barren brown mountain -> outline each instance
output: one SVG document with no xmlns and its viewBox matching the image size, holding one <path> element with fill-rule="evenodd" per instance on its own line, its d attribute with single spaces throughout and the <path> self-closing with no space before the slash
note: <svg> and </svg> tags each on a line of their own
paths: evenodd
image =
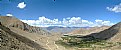
<svg viewBox="0 0 121 50">
<path fill-rule="evenodd" d="M 8 16 L 0 16 L 0 21 L 3 26 L 9 29 L 9 32 L 7 32 L 8 34 L 5 36 L 8 38 L 3 37 L 5 39 L 2 39 L 2 40 L 11 38 L 12 37 L 14 39 L 16 40 L 10 40 L 10 42 L 9 44 L 5 41 L 2 42 L 4 43 L 5 42 L 5 44 L 8 44 L 6 49 L 5 47 L 0 48 L 0 50 L 7 50 L 8 47 L 8 50 L 10 50 L 11 49 L 9 45 L 13 45 L 12 44 L 15 46 L 17 45 L 18 47 L 19 48 L 20 48 L 18 44 L 19 41 L 22 46 L 20 47 L 25 47 L 25 48 L 17 49 L 16 50 L 34 50 L 32 49 L 36 50 L 40 49 L 38 50 L 43 50 L 43 48 L 44 48 L 48 50 L 57 50 L 55 49 L 59 50 L 63 50 L 65 49 L 61 46 L 57 46 L 55 43 L 55 41 L 61 38 L 61 36 L 60 35 L 56 33 L 56 34 L 53 33 L 52 37 L 51 34 L 50 34 L 42 29 L 43 28 L 31 26 L 23 22 L 16 18 Z M 11 41 L 15 41 L 16 42 L 15 45 L 11 42 Z M 9 35 L 10 34 L 11 37 L 10 37 L 8 37 Z M 26 47 L 31 47 L 29 48 Z M 2 28 L 1 26 L 0 28 Z M 4 34 L 3 32 L 2 34 Z M 16 41 L 17 39 L 17 43 Z M 16 49 L 12 49 L 14 50 Z"/>
<path fill-rule="evenodd" d="M 27 38 L 17 34 L 17 33 L 12 32 L 10 29 L 4 26 L 0 23 L 0 36 L 1 34 L 0 43 L 0 47 L 1 45 L 0 50 L 44 50 L 46 49 L 42 48 L 43 47 L 33 41 Z"/>
<path fill-rule="evenodd" d="M 98 33 L 94 33 L 89 35 L 90 36 L 92 36 L 99 39 L 107 40 L 111 42 L 121 42 L 121 22 L 118 23 L 114 25 L 108 29 L 105 30 Z"/>
<path fill-rule="evenodd" d="M 70 33 L 68 33 L 73 35 L 75 34 L 82 35 L 88 35 L 92 33 L 97 33 L 104 30 L 109 28 L 111 26 L 102 26 L 100 27 L 96 27 L 86 28 L 82 28 L 75 30 Z"/>
<path fill-rule="evenodd" d="M 14 17 L 6 16 L 0 16 L 0 20 L 1 24 L 2 24 L 7 27 L 12 27 L 20 29 L 24 31 L 26 31 L 32 33 L 37 33 L 42 35 L 49 34 L 49 33 L 43 30 L 41 29 L 43 28 L 31 26 L 26 23 L 25 23 Z"/>
</svg>

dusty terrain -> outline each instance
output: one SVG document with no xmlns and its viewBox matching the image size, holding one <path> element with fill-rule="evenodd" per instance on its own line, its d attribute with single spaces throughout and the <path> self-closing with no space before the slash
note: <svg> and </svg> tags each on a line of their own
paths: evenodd
<svg viewBox="0 0 121 50">
<path fill-rule="evenodd" d="M 1 42 L 2 47 L 0 49 L 3 50 L 8 50 L 10 49 L 16 50 L 14 49 L 19 50 L 43 50 L 41 49 L 46 50 L 44 49 L 51 50 L 77 50 L 74 47 L 66 48 L 63 46 L 56 44 L 56 42 L 54 41 L 63 40 L 60 38 L 64 35 L 58 32 L 59 33 L 55 32 L 57 33 L 49 33 L 48 31 L 41 29 L 43 28 L 31 26 L 25 23 L 24 23 L 18 19 L 13 17 L 5 16 L 1 16 L 0 19 L 0 21 L 2 25 L 0 27 L 0 33 L 2 33 L 2 35 L 3 39 L 0 39 L 4 42 Z M 108 38 L 107 42 L 108 41 L 117 42 L 121 42 L 121 37 L 120 39 L 121 31 L 121 22 L 111 27 L 107 26 L 98 27 L 90 28 L 81 28 L 77 30 L 75 30 L 70 33 L 67 34 L 71 35 L 69 34 L 74 35 L 78 35 L 89 36 L 93 36 L 100 39 L 106 39 Z M 85 48 L 80 48 L 82 49 L 77 49 L 80 50 L 85 50 Z M 113 47 L 116 48 L 120 49 L 119 48 L 121 47 L 117 48 L 119 47 Z M 10 39 L 9 41 L 7 40 L 6 39 Z M 11 46 L 15 46 L 13 47 L 11 48 Z M 6 40 L 5 42 L 4 39 Z M 19 44 L 21 45 L 18 45 Z"/>
<path fill-rule="evenodd" d="M 38 27 L 29 26 L 28 24 L 24 23 L 17 19 L 16 18 L 7 16 L 8 17 L 4 16 L 1 16 L 0 19 L 1 24 L 7 27 L 13 32 L 15 33 L 13 34 L 17 34 L 21 36 L 31 40 L 31 41 L 35 42 L 40 45 L 42 45 L 40 46 L 48 50 L 62 50 L 64 47 L 56 45 L 55 42 L 57 40 L 61 38 L 61 34 L 57 33 L 53 34 L 50 34 L 47 32 Z"/>
<path fill-rule="evenodd" d="M 0 41 L 0 47 L 1 45 L 0 50 L 47 50 L 43 48 L 41 48 L 43 47 L 33 41 L 25 37 L 20 35 L 13 32 L 8 28 L 0 24 L 0 32 L 1 36 Z"/>
<path fill-rule="evenodd" d="M 61 46 L 57 47 L 59 46 L 55 44 L 55 41 L 59 39 L 60 39 L 61 35 L 57 34 L 51 35 L 47 36 L 49 35 L 40 35 L 35 33 L 31 33 L 24 31 L 21 30 L 16 28 L 11 27 L 10 29 L 14 32 L 18 34 L 28 38 L 29 39 L 30 39 L 35 42 L 41 45 L 45 48 L 49 50 L 54 50 L 58 49 L 59 50 L 60 47 L 62 49 L 64 47 Z"/>
</svg>

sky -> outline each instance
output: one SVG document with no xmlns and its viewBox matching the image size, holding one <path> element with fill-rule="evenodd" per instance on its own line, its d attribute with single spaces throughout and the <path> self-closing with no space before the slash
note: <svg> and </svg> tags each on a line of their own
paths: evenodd
<svg viewBox="0 0 121 50">
<path fill-rule="evenodd" d="M 7 0 L 1 0 L 0 3 L 0 14 L 3 16 L 13 16 L 28 24 L 33 26 L 44 27 L 54 26 L 71 27 L 87 27 L 102 26 L 104 25 L 111 26 L 121 21 L 121 0 L 54 0 L 56 1 L 52 0 L 9 0 L 11 1 Z"/>
</svg>

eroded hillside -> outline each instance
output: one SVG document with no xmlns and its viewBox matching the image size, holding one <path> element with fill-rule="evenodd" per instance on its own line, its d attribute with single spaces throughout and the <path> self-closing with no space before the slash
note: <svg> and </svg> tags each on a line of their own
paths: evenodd
<svg viewBox="0 0 121 50">
<path fill-rule="evenodd" d="M 0 32 L 1 36 L 0 41 L 1 39 L 0 43 L 1 45 L 0 50 L 47 50 L 43 48 L 41 48 L 43 47 L 33 41 L 31 41 L 31 40 L 27 38 L 17 34 L 13 32 L 8 28 L 2 25 L 1 24 L 0 22 Z"/>
<path fill-rule="evenodd" d="M 7 27 L 13 27 L 18 28 L 24 31 L 26 31 L 32 33 L 37 33 L 42 35 L 46 35 L 50 33 L 45 31 L 42 29 L 43 28 L 31 26 L 26 23 L 25 23 L 14 17 L 8 16 L 0 16 L 0 20 L 1 24 L 2 24 Z"/>
<path fill-rule="evenodd" d="M 109 28 L 111 26 L 103 26 L 99 27 L 95 27 L 85 28 L 81 28 L 73 31 L 68 34 L 72 34 L 73 36 L 73 34 L 84 35 L 88 35 L 92 33 L 97 33 L 104 30 Z"/>
</svg>

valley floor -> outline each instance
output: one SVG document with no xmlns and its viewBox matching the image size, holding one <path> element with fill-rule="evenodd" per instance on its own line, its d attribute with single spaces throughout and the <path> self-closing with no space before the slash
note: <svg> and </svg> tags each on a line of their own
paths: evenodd
<svg viewBox="0 0 121 50">
<path fill-rule="evenodd" d="M 43 46 L 43 48 L 46 48 L 48 50 L 66 50 L 66 48 L 60 45 L 55 44 L 55 41 L 59 40 L 59 38 L 60 40 L 62 35 L 60 34 L 46 35 L 41 35 L 34 33 L 29 33 L 25 31 L 23 31 L 19 29 L 11 27 L 10 29 L 12 29 L 10 30 L 18 34 L 28 38 L 33 41 L 34 41 L 39 44 Z"/>
<path fill-rule="evenodd" d="M 30 33 L 17 28 L 11 27 L 10 26 L 10 30 L 18 34 L 31 40 L 35 42 L 40 45 L 42 45 L 42 47 L 48 50 L 92 50 L 92 48 L 80 48 L 74 47 L 66 48 L 63 46 L 55 43 L 57 42 L 55 41 L 62 40 L 61 38 L 63 35 L 58 33 L 54 33 L 51 35 L 42 35 L 35 33 Z M 116 48 L 117 47 L 114 47 L 110 49 Z M 105 49 L 109 49 L 111 48 L 107 48 Z M 121 48 L 120 46 L 118 49 Z M 98 47 L 97 49 L 99 49 Z M 95 49 L 96 49 L 96 48 L 95 47 Z"/>
</svg>

